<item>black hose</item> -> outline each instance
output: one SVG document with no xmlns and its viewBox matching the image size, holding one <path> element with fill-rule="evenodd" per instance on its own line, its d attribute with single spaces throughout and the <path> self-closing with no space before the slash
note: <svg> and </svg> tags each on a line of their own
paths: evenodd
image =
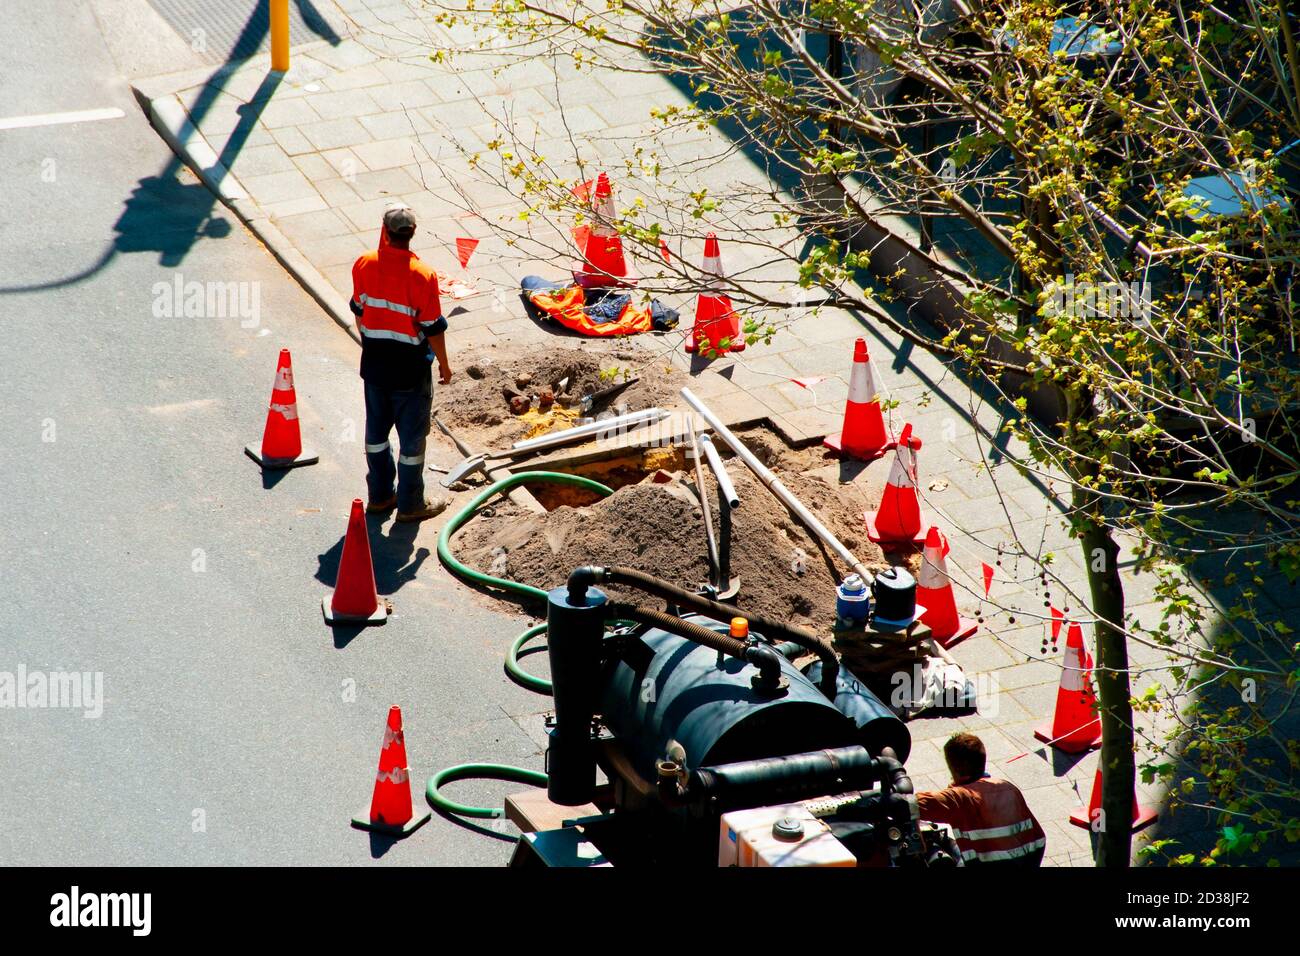
<svg viewBox="0 0 1300 956">
<path fill-rule="evenodd" d="M 732 605 L 716 601 L 634 568 L 587 566 L 574 569 L 569 579 L 570 593 L 584 594 L 587 585 L 604 582 L 634 587 L 719 621 L 728 622 L 734 617 L 746 617 L 752 628 L 771 640 L 782 638 L 816 654 L 823 663 L 820 689 L 832 701 L 836 695 L 836 682 L 840 667 L 839 661 L 830 645 L 806 629 L 758 616 Z"/>
<path fill-rule="evenodd" d="M 826 793 L 868 789 L 878 782 L 889 795 L 891 814 L 904 824 L 910 817 L 910 796 L 913 791 L 912 784 L 901 764 L 889 754 L 873 758 L 861 745 L 743 761 L 698 768 L 689 775 L 685 793 L 688 801 L 702 805 L 716 802 L 719 806 L 762 805 L 753 801 L 799 800 Z"/>
<path fill-rule="evenodd" d="M 903 765 L 897 758 L 892 748 L 886 746 L 876 758 L 883 772 L 888 775 L 891 788 L 895 793 L 910 794 L 914 792 L 912 783 Z"/>
<path fill-rule="evenodd" d="M 755 688 L 774 690 L 780 686 L 781 670 L 781 657 L 771 646 L 755 643 L 751 644 L 663 611 L 627 604 L 611 604 L 607 611 L 614 617 L 633 620 L 680 636 L 701 645 L 755 665 L 760 672 Z"/>
</svg>

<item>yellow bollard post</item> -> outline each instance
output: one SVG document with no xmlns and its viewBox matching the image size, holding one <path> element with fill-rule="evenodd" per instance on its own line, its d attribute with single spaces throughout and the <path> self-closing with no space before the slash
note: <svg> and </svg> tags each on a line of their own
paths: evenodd
<svg viewBox="0 0 1300 956">
<path fill-rule="evenodd" d="M 270 7 L 270 20 L 271 42 L 272 70 L 283 72 L 289 70 L 289 19 L 288 0 L 268 0 Z"/>
</svg>

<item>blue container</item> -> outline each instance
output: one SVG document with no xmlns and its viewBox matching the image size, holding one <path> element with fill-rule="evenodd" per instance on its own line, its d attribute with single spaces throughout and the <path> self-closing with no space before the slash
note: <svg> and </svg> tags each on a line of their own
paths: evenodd
<svg viewBox="0 0 1300 956">
<path fill-rule="evenodd" d="M 870 597 L 867 585 L 857 573 L 848 575 L 837 588 L 836 609 L 837 625 L 842 628 L 865 626 L 870 614 Z"/>
</svg>

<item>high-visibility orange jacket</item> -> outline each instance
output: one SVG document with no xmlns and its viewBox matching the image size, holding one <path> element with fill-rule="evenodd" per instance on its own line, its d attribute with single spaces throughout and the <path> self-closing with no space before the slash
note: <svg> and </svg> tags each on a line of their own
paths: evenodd
<svg viewBox="0 0 1300 956">
<path fill-rule="evenodd" d="M 447 324 L 442 314 L 436 273 L 412 252 L 391 247 L 382 228 L 379 248 L 358 258 L 353 267 L 353 296 L 350 304 L 362 339 L 361 377 L 391 389 L 414 389 L 431 377 L 432 356 L 427 338 L 445 331 Z"/>
<path fill-rule="evenodd" d="M 539 290 L 528 293 L 528 299 L 551 319 L 573 330 L 588 336 L 599 337 L 623 336 L 652 331 L 653 325 L 650 310 L 633 306 L 630 299 L 616 319 L 608 322 L 597 322 L 585 313 L 585 291 L 577 285 L 554 290 Z"/>
<path fill-rule="evenodd" d="M 916 794 L 921 820 L 950 824 L 965 863 L 1015 862 L 1024 865 L 1036 865 L 1045 849 L 1045 833 L 1028 807 L 1019 789 L 1009 781 L 985 778 L 971 782 L 951 786 L 941 791 Z"/>
</svg>

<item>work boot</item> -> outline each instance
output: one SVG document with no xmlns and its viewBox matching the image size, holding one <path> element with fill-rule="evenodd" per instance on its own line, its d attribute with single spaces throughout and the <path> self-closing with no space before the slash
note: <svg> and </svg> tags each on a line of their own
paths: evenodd
<svg viewBox="0 0 1300 956">
<path fill-rule="evenodd" d="M 394 494 L 387 499 L 380 501 L 372 501 L 367 504 L 367 512 L 373 514 L 386 512 L 396 507 L 398 497 Z"/>
<path fill-rule="evenodd" d="M 432 500 L 426 499 L 422 505 L 412 511 L 406 512 L 399 511 L 396 515 L 395 520 L 402 523 L 419 522 L 436 516 L 446 509 L 448 502 L 446 498 L 440 497 Z"/>
</svg>

